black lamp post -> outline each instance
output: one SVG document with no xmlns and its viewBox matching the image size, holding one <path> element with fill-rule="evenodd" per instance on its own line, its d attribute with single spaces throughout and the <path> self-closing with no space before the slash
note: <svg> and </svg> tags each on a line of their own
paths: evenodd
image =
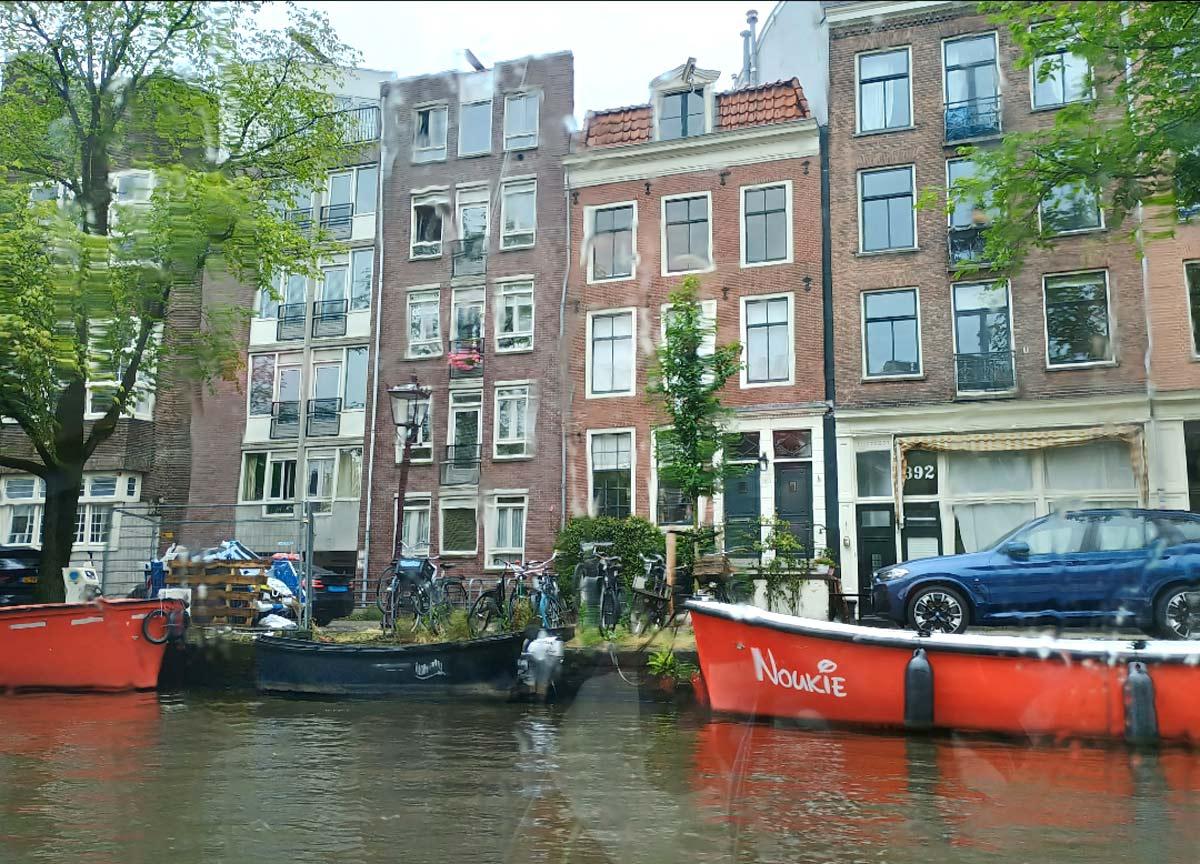
<svg viewBox="0 0 1200 864">
<path fill-rule="evenodd" d="M 403 434 L 403 444 L 398 485 L 394 558 L 401 558 L 402 532 L 408 475 L 412 445 L 416 441 L 420 428 L 424 425 L 428 412 L 428 403 L 431 393 L 431 389 L 421 386 L 415 374 L 407 385 L 391 387 L 387 391 L 390 397 L 393 420 L 399 434 Z"/>
</svg>

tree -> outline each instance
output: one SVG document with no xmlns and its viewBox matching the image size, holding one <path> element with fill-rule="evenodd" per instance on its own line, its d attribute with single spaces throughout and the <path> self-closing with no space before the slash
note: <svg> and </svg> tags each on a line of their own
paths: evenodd
<svg viewBox="0 0 1200 864">
<path fill-rule="evenodd" d="M 721 405 L 718 394 L 730 377 L 739 372 L 741 347 L 738 343 L 715 346 L 716 323 L 706 319 L 698 295 L 699 279 L 689 275 L 670 296 L 665 316 L 665 338 L 657 353 L 648 390 L 670 422 L 655 435 L 655 453 L 660 481 L 675 488 L 691 504 L 694 542 L 698 540 L 701 524 L 700 497 L 710 497 L 719 489 L 724 470 L 723 459 L 719 459 L 724 443 L 724 420 L 729 412 Z"/>
<path fill-rule="evenodd" d="M 172 309 L 199 308 L 204 279 L 221 274 L 269 291 L 280 271 L 313 273 L 323 236 L 285 218 L 299 191 L 322 185 L 327 168 L 343 154 L 350 121 L 329 92 L 349 54 L 321 14 L 289 7 L 287 29 L 272 32 L 257 25 L 258 5 L 187 2 L 9 2 L 0 4 L 0 50 L 6 58 L 0 101 L 0 415 L 15 420 L 29 442 L 29 455 L 0 454 L 0 466 L 40 476 L 46 487 L 39 600 L 61 599 L 60 568 L 70 561 L 83 468 L 167 367 L 202 381 L 235 370 L 238 352 L 228 332 L 238 310 L 207 308 L 200 327 L 184 332 L 169 326 Z M 87 402 L 103 416 L 85 423 Z"/>
<path fill-rule="evenodd" d="M 1054 112 L 1052 121 L 1032 131 L 1007 132 L 999 144 L 963 148 L 978 166 L 974 177 L 955 182 L 948 204 L 984 202 L 990 215 L 983 258 L 999 272 L 1018 269 L 1029 246 L 1048 244 L 1052 219 L 1039 220 L 1039 205 L 1046 200 L 1061 214 L 1094 208 L 1094 196 L 1100 196 L 1109 228 L 1120 228 L 1140 204 L 1161 206 L 1164 222 L 1151 230 L 1170 233 L 1177 208 L 1200 204 L 1200 5 L 1192 2 L 983 2 L 979 8 L 1008 30 L 1020 53 L 1015 65 L 1033 69 L 1033 79 L 1047 91 L 1061 86 L 1069 102 Z M 1129 234 L 1142 227 L 1130 219 Z M 1072 57 L 1086 60 L 1087 72 Z"/>
</svg>

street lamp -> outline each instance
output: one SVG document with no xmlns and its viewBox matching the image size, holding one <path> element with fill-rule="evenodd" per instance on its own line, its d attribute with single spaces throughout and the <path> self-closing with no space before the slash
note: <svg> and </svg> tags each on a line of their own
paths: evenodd
<svg viewBox="0 0 1200 864">
<path fill-rule="evenodd" d="M 411 449 L 417 438 L 420 428 L 424 425 L 428 412 L 428 403 L 431 393 L 431 389 L 421 386 L 415 374 L 407 385 L 391 387 L 387 391 L 390 398 L 393 420 L 399 434 L 404 436 L 398 485 L 394 558 L 401 558 L 402 531 Z"/>
</svg>

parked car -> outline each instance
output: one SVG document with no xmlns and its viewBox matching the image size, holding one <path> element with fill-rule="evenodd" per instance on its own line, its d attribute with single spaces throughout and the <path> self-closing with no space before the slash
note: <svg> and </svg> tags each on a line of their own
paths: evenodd
<svg viewBox="0 0 1200 864">
<path fill-rule="evenodd" d="M 354 597 L 352 576 L 338 573 L 313 564 L 312 569 L 313 588 L 312 611 L 314 622 L 320 626 L 326 626 L 336 619 L 348 616 L 354 609 Z"/>
<path fill-rule="evenodd" d="M 913 629 L 957 633 L 971 626 L 1005 626 L 1039 624 L 1135 627 L 1168 639 L 1200 638 L 1200 514 L 1178 511 L 1129 509 L 1092 509 L 1057 513 L 1027 522 L 984 550 L 973 553 L 919 559 L 879 569 L 873 575 L 874 612 Z"/>
<path fill-rule="evenodd" d="M 34 593 L 38 580 L 38 574 L 41 552 L 36 548 L 24 546 L 0 546 L 0 606 L 22 605 L 34 602 Z"/>
</svg>

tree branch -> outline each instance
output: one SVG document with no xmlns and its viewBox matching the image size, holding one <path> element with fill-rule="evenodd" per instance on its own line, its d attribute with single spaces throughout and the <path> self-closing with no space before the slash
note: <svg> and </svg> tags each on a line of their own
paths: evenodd
<svg viewBox="0 0 1200 864">
<path fill-rule="evenodd" d="M 36 434 L 35 424 L 30 416 L 15 403 L 8 399 L 4 399 L 0 404 L 0 415 L 9 417 L 17 422 L 19 427 L 24 431 L 27 438 L 42 459 L 45 464 L 49 465 L 56 462 L 54 455 L 39 438 Z"/>
<path fill-rule="evenodd" d="M 46 479 L 51 472 L 49 467 L 40 463 L 30 460 L 0 454 L 0 467 L 3 467 L 31 474 Z"/>
<path fill-rule="evenodd" d="M 148 317 L 143 317 L 139 325 L 139 332 L 131 361 L 122 375 L 112 404 L 101 419 L 94 423 L 91 432 L 83 446 L 83 457 L 85 462 L 100 444 L 111 436 L 121 415 L 129 403 L 144 353 L 155 323 Z"/>
</svg>

